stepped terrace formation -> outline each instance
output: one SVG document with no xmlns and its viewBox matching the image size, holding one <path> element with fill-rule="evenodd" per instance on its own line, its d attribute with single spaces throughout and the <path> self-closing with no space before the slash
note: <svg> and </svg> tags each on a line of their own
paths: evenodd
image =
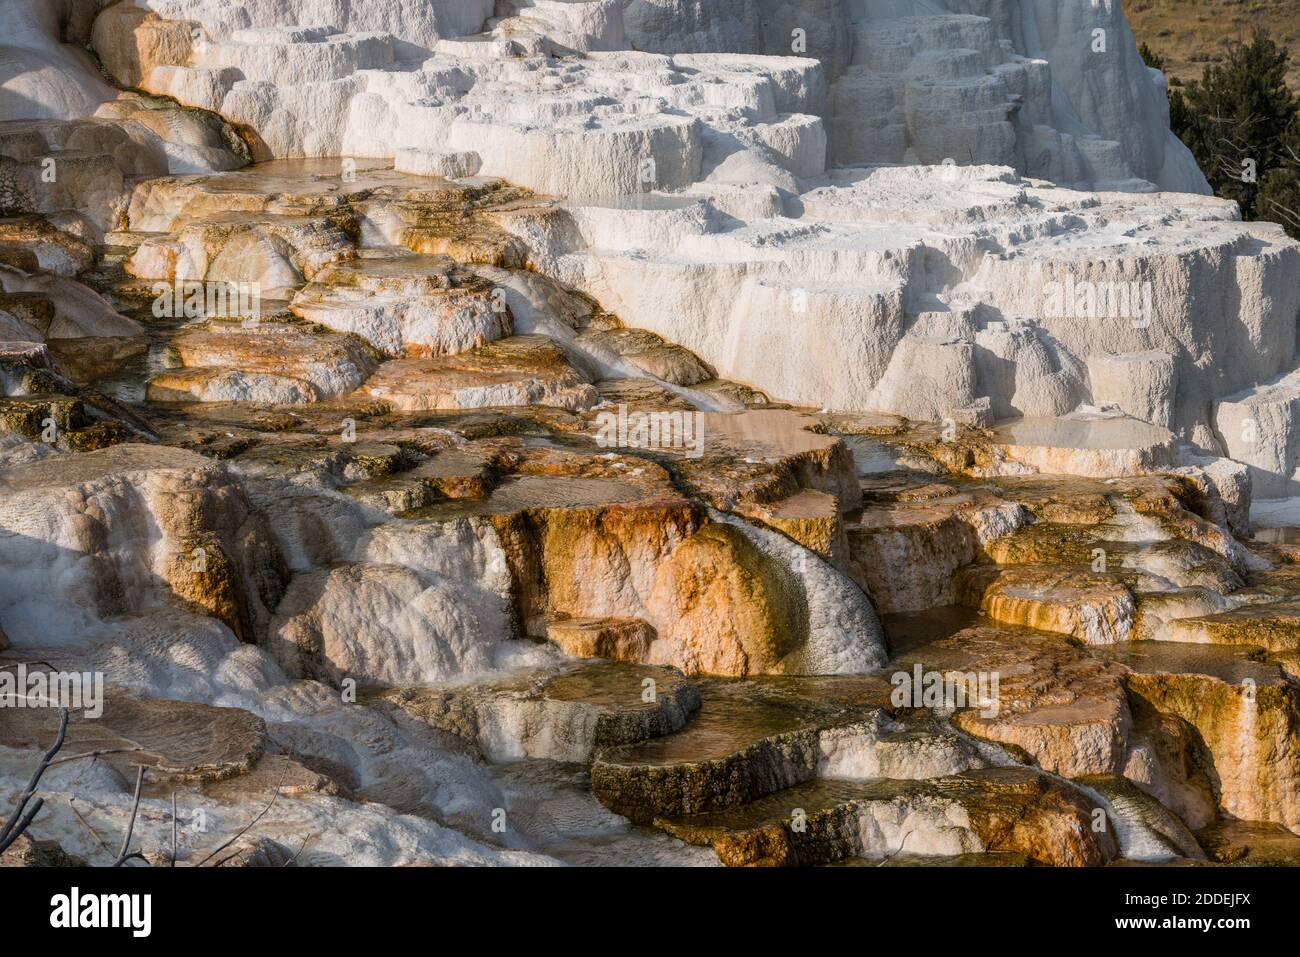
<svg viewBox="0 0 1300 957">
<path fill-rule="evenodd" d="M 6 817 L 61 725 L 60 701 L 34 693 L 85 675 L 93 695 L 66 709 L 65 753 L 39 781 L 45 801 L 4 862 L 113 864 L 99 834 L 133 832 L 134 866 L 168 864 L 178 818 L 177 864 L 320 865 L 670 865 L 1300 863 L 1300 363 L 1300 245 L 1215 197 L 1169 124 L 1163 79 L 1142 64 L 1119 6 L 1072 0 L 715 0 L 8 0 L 0 9 L 0 693 L 0 804 Z"/>
</svg>

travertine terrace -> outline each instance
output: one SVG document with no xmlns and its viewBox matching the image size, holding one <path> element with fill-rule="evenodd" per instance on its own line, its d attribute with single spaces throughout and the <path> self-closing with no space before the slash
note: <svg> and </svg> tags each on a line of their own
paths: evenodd
<svg viewBox="0 0 1300 957">
<path fill-rule="evenodd" d="M 113 864 L 95 829 L 133 829 L 134 866 L 169 863 L 173 790 L 184 821 L 176 862 L 264 865 L 961 863 L 1084 866 L 1123 862 L 1300 862 L 1300 553 L 1290 497 L 1300 491 L 1300 245 L 1211 195 L 1189 152 L 1170 132 L 1163 77 L 1143 65 L 1119 6 L 1076 0 L 117 0 L 7 0 L 0 9 L 0 677 L 100 676 L 98 708 L 70 707 L 66 752 L 104 754 L 52 765 L 40 785 L 48 800 L 6 860 Z M 60 725 L 60 708 L 20 702 L 27 685 L 0 706 L 0 813 L 7 814 Z"/>
</svg>

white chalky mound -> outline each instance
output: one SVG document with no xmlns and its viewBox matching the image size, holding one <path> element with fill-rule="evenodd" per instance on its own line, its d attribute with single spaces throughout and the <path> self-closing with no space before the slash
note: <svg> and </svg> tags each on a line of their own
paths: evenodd
<svg viewBox="0 0 1300 957">
<path fill-rule="evenodd" d="M 1143 65 L 1120 8 L 1082 2 L 1015 2 L 987 11 L 964 4 L 827 0 L 797 7 L 768 0 L 703 4 L 689 0 L 435 0 L 229 0 L 133 0 L 103 10 L 88 30 L 111 75 L 220 115 L 254 133 L 260 158 L 357 156 L 392 159 L 399 170 L 436 177 L 496 176 L 566 200 L 563 214 L 508 216 L 506 225 L 529 244 L 532 266 L 592 295 L 625 321 L 694 351 L 720 374 L 794 403 L 980 424 L 1010 417 L 1059 418 L 1086 406 L 1110 409 L 1163 428 L 1209 452 L 1231 452 L 1215 403 L 1268 386 L 1275 397 L 1294 365 L 1296 246 L 1272 226 L 1240 223 L 1233 205 L 1193 195 L 1208 190 L 1189 153 L 1169 132 L 1163 77 Z M 1268 427 L 1263 442 L 1239 451 L 1273 495 L 1290 490 L 1289 430 Z M 76 58 L 53 40 L 49 19 L 25 2 L 14 18 L 13 43 Z M 49 114 L 75 116 L 72 93 L 39 85 L 19 63 L 6 89 L 41 90 Z M 148 274 L 150 256 L 201 256 L 197 243 L 175 250 L 166 241 L 141 248 L 137 274 Z M 343 329 L 367 325 L 366 310 L 327 304 Z M 458 350 L 497 333 L 476 329 L 433 350 Z M 112 92 L 72 69 L 71 77 L 102 100 Z"/>
</svg>

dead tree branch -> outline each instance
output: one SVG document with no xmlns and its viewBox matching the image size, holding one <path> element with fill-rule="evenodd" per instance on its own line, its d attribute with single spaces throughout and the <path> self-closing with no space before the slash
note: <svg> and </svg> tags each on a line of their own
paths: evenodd
<svg viewBox="0 0 1300 957">
<path fill-rule="evenodd" d="M 43 799 L 39 798 L 28 808 L 43 775 L 64 743 L 69 719 L 68 709 L 62 709 L 59 727 L 56 740 L 43 757 L 24 790 L 19 796 L 16 806 L 0 834 L 0 853 L 2 853 L 17 840 L 29 826 L 43 805 Z"/>
<path fill-rule="evenodd" d="M 139 746 L 132 747 L 107 748 L 59 758 L 51 763 L 52 766 L 87 758 L 96 758 L 107 755 L 138 752 L 144 750 Z"/>
<path fill-rule="evenodd" d="M 195 865 L 200 868 L 214 857 L 232 845 L 255 825 L 261 818 L 267 814 L 277 801 L 279 795 L 288 770 L 287 766 L 285 771 L 276 787 L 271 799 L 268 803 L 249 823 L 232 837 L 215 849 Z"/>
<path fill-rule="evenodd" d="M 68 805 L 78 820 L 94 838 L 101 849 L 107 852 L 108 847 L 98 833 L 75 806 L 75 799 L 70 797 L 68 800 Z"/>
<path fill-rule="evenodd" d="M 128 850 L 138 813 L 145 770 L 145 765 L 138 765 L 137 781 L 135 787 L 133 805 L 130 820 L 117 858 L 112 866 L 117 867 L 122 866 L 126 860 L 134 858 L 144 859 L 142 854 L 138 852 L 128 854 Z"/>
</svg>

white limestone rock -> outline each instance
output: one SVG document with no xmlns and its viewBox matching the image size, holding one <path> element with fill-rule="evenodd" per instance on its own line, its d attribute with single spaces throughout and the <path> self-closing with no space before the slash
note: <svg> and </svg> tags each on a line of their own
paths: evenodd
<svg viewBox="0 0 1300 957">
<path fill-rule="evenodd" d="M 13 641 L 57 641 L 49 629 L 72 630 L 63 640 L 78 641 L 77 626 L 118 615 L 144 614 L 185 601 L 201 605 L 246 641 L 269 615 L 266 605 L 278 599 L 277 552 L 262 518 L 251 507 L 237 479 L 220 464 L 193 453 L 170 447 L 123 444 L 93 452 L 44 458 L 8 467 L 0 475 L 0 618 Z"/>
<path fill-rule="evenodd" d="M 628 0 L 624 13 L 625 30 L 633 48 L 664 53 L 690 52 L 795 53 L 820 59 L 831 77 L 839 75 L 851 56 L 853 44 L 850 20 L 850 6 L 841 0 L 809 0 L 795 8 L 778 0 L 737 0 L 723 5 L 706 0 Z M 796 45 L 795 29 L 802 30 L 802 48 Z"/>
<path fill-rule="evenodd" d="M 481 169 L 482 159 L 476 151 L 440 151 L 406 148 L 397 150 L 394 166 L 397 172 L 407 173 L 424 176 L 436 176 L 450 179 L 472 177 Z"/>
<path fill-rule="evenodd" d="M 1167 428 L 1172 424 L 1174 397 L 1176 393 L 1176 364 L 1172 355 L 1159 351 L 1127 354 L 1090 356 L 1087 360 L 1092 396 L 1095 403 L 1113 405 L 1129 416 Z"/>
<path fill-rule="evenodd" d="M 493 11 L 493 0 L 367 0 L 361 3 L 332 0 L 135 0 L 137 6 L 146 8 L 169 20 L 193 20 L 202 24 L 205 35 L 214 40 L 221 40 L 248 28 L 287 27 L 327 25 L 342 33 L 389 33 L 401 42 L 400 52 L 407 58 L 428 52 L 442 38 L 453 38 L 479 32 Z"/>
<path fill-rule="evenodd" d="M 1017 415 L 1031 417 L 1050 417 L 1068 414 L 1088 398 L 1085 372 L 1081 362 L 1045 331 L 1032 323 L 1020 322 L 1011 325 L 994 321 L 975 333 L 975 364 L 980 379 L 980 390 L 990 397 L 994 418 L 1001 419 Z"/>
<path fill-rule="evenodd" d="M 32 293 L 47 299 L 53 305 L 54 315 L 48 326 L 38 328 L 13 316 L 4 321 L 5 337 L 41 342 L 51 339 L 128 336 L 141 335 L 144 330 L 140 323 L 120 314 L 100 295 L 88 287 L 65 277 L 49 274 L 29 274 L 0 264 L 0 290 L 6 293 Z"/>
<path fill-rule="evenodd" d="M 72 119 L 89 115 L 102 103 L 114 97 L 115 91 L 100 79 L 90 57 L 73 42 L 63 42 L 65 24 L 74 29 L 85 18 L 77 14 L 78 0 L 8 0 L 0 10 L 0 118 L 7 120 L 38 119 Z"/>
<path fill-rule="evenodd" d="M 559 55 L 598 50 L 623 49 L 626 44 L 624 33 L 623 0 L 506 0 L 499 5 L 494 33 L 514 44 Z"/>
<path fill-rule="evenodd" d="M 975 399 L 975 369 L 972 343 L 956 339 L 909 336 L 900 339 L 870 402 L 873 409 L 895 412 L 906 417 L 929 421 L 948 420 L 953 410 L 969 406 Z"/>
<path fill-rule="evenodd" d="M 463 119 L 452 122 L 447 143 L 455 149 L 474 149 L 487 157 L 481 172 L 531 186 L 542 192 L 567 196 L 617 196 L 644 191 L 647 185 L 679 190 L 698 179 L 701 156 L 699 124 L 694 118 L 663 115 L 597 118 L 590 116 L 546 129 L 529 125 Z"/>
<path fill-rule="evenodd" d="M 290 307 L 296 315 L 330 329 L 359 336 L 387 356 L 395 358 L 450 355 L 470 350 L 509 335 L 512 328 L 509 307 L 488 288 L 445 288 L 441 274 L 422 270 L 429 257 L 404 256 L 386 260 L 368 260 L 327 268 L 295 294 Z"/>
<path fill-rule="evenodd" d="M 1287 498 L 1300 492 L 1300 481 L 1295 474 L 1300 466 L 1300 369 L 1224 398 L 1215 407 L 1215 431 L 1222 441 L 1229 457 L 1248 466 L 1254 494 L 1261 498 Z"/>
<path fill-rule="evenodd" d="M 1232 206 L 1216 200 L 1158 194 L 1084 194 L 1021 179 L 1009 170 L 983 167 L 904 167 L 837 171 L 795 199 L 799 218 L 739 220 L 704 198 L 657 195 L 641 203 L 573 201 L 549 216 L 506 216 L 502 223 L 527 243 L 536 268 L 584 290 L 624 320 L 690 349 L 722 376 L 751 385 L 779 399 L 834 409 L 874 409 L 940 417 L 987 397 L 994 416 L 1061 417 L 1084 405 L 1110 405 L 1206 445 L 1209 404 L 1290 364 L 1300 295 L 1287 278 L 1300 249 L 1272 225 L 1240 223 Z M 1142 375 L 1125 378 L 1098 362 L 1095 389 L 1088 359 L 1099 355 L 1132 356 Z M 1211 372 L 1194 357 L 1215 354 Z M 917 349 L 934 353 L 934 360 L 912 358 Z"/>
<path fill-rule="evenodd" d="M 92 116 L 112 121 L 99 124 L 101 135 L 113 133 L 135 145 L 130 148 L 95 148 L 84 142 L 79 146 L 50 141 L 43 157 L 65 163 L 54 188 L 43 189 L 43 209 L 89 209 L 100 230 L 110 228 L 103 211 L 91 202 L 54 206 L 54 196 L 69 193 L 78 168 L 100 161 L 100 191 L 114 186 L 121 192 L 120 175 L 147 172 L 130 168 L 151 152 L 162 161 L 161 172 L 234 169 L 244 160 L 213 137 L 211 129 L 172 105 L 153 103 L 146 109 L 134 94 L 122 94 L 102 81 L 98 67 L 86 51 L 93 35 L 92 23 L 100 5 L 79 0 L 8 0 L 0 11 L 0 121 L 83 121 Z M 101 167 L 117 165 L 118 183 Z M 56 154 L 62 150 L 77 151 L 61 158 Z M 9 131 L 0 128 L 0 145 Z"/>
<path fill-rule="evenodd" d="M 1248 537 L 1252 530 L 1250 517 L 1253 492 L 1251 469 L 1247 464 L 1228 458 L 1199 454 L 1184 448 L 1178 450 L 1176 457 L 1177 467 L 1171 471 L 1186 476 L 1194 483 L 1204 496 L 1209 518 L 1216 523 L 1227 527 L 1240 536 Z"/>
<path fill-rule="evenodd" d="M 331 27 L 261 27 L 233 31 L 225 38 L 197 44 L 191 55 L 190 64 L 197 69 L 233 70 L 241 77 L 280 86 L 322 83 L 345 78 L 359 70 L 384 69 L 392 65 L 394 58 L 394 38 L 386 33 L 342 33 Z"/>
<path fill-rule="evenodd" d="M 1009 460 L 1045 474 L 1072 475 L 1105 478 L 1142 474 L 1165 469 L 1173 464 L 1175 438 L 1166 430 L 1129 418 L 1083 411 L 1065 417 L 1017 420 L 994 431 L 994 441 Z"/>
<path fill-rule="evenodd" d="M 364 8 L 318 0 L 139 0 L 150 25 L 135 49 L 107 24 L 144 22 L 135 14 L 111 13 L 99 33 L 114 62 L 150 64 L 145 87 L 208 106 L 255 131 L 266 156 L 394 156 L 400 169 L 450 176 L 493 175 L 566 199 L 566 208 L 505 217 L 539 271 L 590 294 L 625 321 L 692 351 L 720 375 L 792 402 L 982 423 L 1006 417 L 1060 418 L 1083 406 L 1113 408 L 1208 448 L 1220 443 L 1206 409 L 1293 368 L 1299 292 L 1292 281 L 1300 249 L 1268 225 L 1241 223 L 1231 204 L 1153 189 L 1206 190 L 1187 152 L 1168 132 L 1163 81 L 1141 63 L 1120 9 L 1022 0 L 987 16 L 960 5 L 823 0 L 796 16 L 772 0 L 742 0 L 712 7 L 689 0 L 512 0 L 493 9 L 483 0 L 384 0 Z M 274 290 L 299 285 L 332 254 L 292 236 L 289 226 L 264 223 L 231 254 L 220 274 L 257 272 Z M 131 263 L 136 275 L 213 276 L 202 235 L 144 243 Z M 1272 495 L 1288 489 L 1295 456 L 1252 449 L 1257 484 Z M 1115 192 L 1088 193 L 1057 189 L 1028 175 Z M 432 351 L 464 348 L 492 335 L 475 333 L 463 341 L 429 344 Z M 914 164 L 825 170 L 828 162 Z M 1290 431 L 1265 428 L 1263 445 L 1274 449 Z M 177 23 L 202 24 L 185 50 Z M 1099 30 L 1108 48 L 1104 57 L 1091 50 Z M 404 340 L 383 346 L 392 355 L 407 354 Z M 295 252 L 274 255 L 288 235 Z"/>
<path fill-rule="evenodd" d="M 882 5 L 852 0 L 825 0 L 794 6 L 773 0 L 738 0 L 723 5 L 692 0 L 630 0 L 624 15 L 627 36 L 634 48 L 663 53 L 691 52 L 798 53 L 821 60 L 829 87 L 828 117 L 832 160 L 844 165 L 909 162 L 1024 163 L 1021 172 L 1072 184 L 1120 183 L 1137 177 L 1173 191 L 1208 192 L 1208 187 L 1186 148 L 1169 131 L 1164 78 L 1141 61 L 1121 9 L 1074 1 L 1022 0 L 989 11 L 945 0 L 938 3 L 901 0 Z M 1106 46 L 1104 54 L 1093 51 L 1099 31 Z"/>
<path fill-rule="evenodd" d="M 316 678 L 336 685 L 349 676 L 363 686 L 377 684 L 407 687 L 472 676 L 527 659 L 530 646 L 512 643 L 511 578 L 504 551 L 489 521 L 461 519 L 448 522 L 402 522 L 374 526 L 346 545 L 345 561 L 295 576 L 269 629 L 268 648 L 290 674 Z"/>
</svg>

